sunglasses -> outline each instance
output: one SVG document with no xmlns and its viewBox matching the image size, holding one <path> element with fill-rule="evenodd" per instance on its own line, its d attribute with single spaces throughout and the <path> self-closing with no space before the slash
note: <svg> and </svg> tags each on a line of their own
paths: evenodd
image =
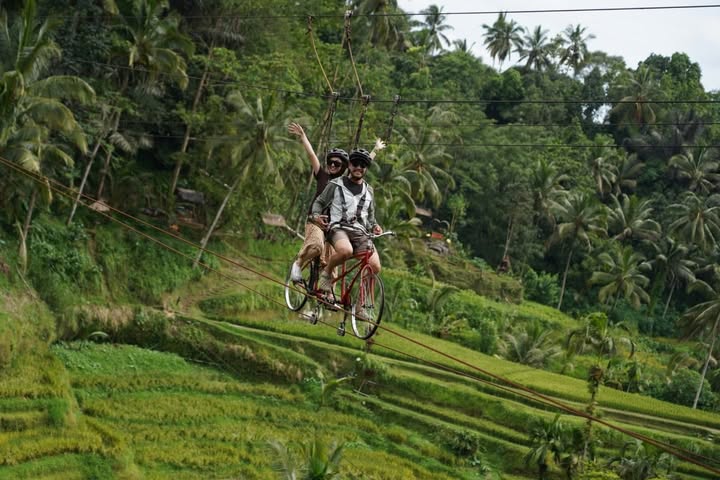
<svg viewBox="0 0 720 480">
<path fill-rule="evenodd" d="M 357 168 L 366 168 L 368 167 L 368 163 L 364 161 L 360 160 L 351 160 L 350 163 L 353 166 Z"/>
<path fill-rule="evenodd" d="M 329 167 L 340 168 L 344 165 L 343 164 L 341 161 L 334 160 L 332 160 L 327 162 L 327 166 Z"/>
</svg>

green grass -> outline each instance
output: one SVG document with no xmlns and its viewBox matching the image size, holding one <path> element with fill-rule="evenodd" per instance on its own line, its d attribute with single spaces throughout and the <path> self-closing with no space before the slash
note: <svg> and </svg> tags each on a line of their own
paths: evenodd
<svg viewBox="0 0 720 480">
<path fill-rule="evenodd" d="M 276 383 L 261 383 L 206 366 L 192 364 L 175 355 L 122 345 L 100 345 L 81 342 L 56 345 L 51 351 L 64 365 L 77 402 L 78 413 L 75 425 L 60 428 L 42 425 L 42 410 L 48 406 L 36 399 L 24 413 L 20 400 L 0 401 L 0 411 L 7 415 L 25 415 L 29 421 L 18 423 L 19 428 L 0 437 L 0 457 L 6 465 L 12 465 L 12 478 L 92 478 L 88 471 L 95 469 L 99 478 L 135 478 L 277 478 L 270 469 L 267 442 L 272 439 L 302 442 L 315 432 L 321 432 L 325 438 L 348 442 L 344 470 L 349 478 L 431 478 L 435 479 L 468 478 L 469 471 L 460 464 L 450 469 L 445 465 L 452 456 L 446 449 L 433 447 L 435 440 L 412 429 L 403 430 L 401 446 L 387 440 L 398 437 L 398 427 L 381 423 L 355 399 L 346 403 L 339 397 L 339 408 L 324 408 L 320 410 L 300 388 Z"/>
</svg>

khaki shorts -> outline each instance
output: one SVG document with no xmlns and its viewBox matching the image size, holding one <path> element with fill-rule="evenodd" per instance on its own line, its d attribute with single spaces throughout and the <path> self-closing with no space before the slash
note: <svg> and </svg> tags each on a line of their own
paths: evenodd
<svg viewBox="0 0 720 480">
<path fill-rule="evenodd" d="M 363 252 L 374 249 L 372 240 L 366 234 L 354 229 L 344 229 L 340 227 L 332 231 L 328 236 L 328 240 L 334 245 L 338 240 L 345 239 L 349 241 L 352 246 L 354 255 Z"/>
<path fill-rule="evenodd" d="M 329 243 L 325 244 L 325 231 L 313 222 L 307 222 L 305 226 L 305 236 L 303 245 L 297 257 L 301 267 L 305 267 L 306 264 L 318 256 L 320 256 L 320 261 L 323 266 L 327 264 L 327 261 L 333 252 L 333 248 Z"/>
</svg>

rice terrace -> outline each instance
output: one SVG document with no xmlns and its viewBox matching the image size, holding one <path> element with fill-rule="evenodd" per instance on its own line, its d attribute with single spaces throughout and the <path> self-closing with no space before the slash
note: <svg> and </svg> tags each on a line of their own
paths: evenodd
<svg viewBox="0 0 720 480">
<path fill-rule="evenodd" d="M 681 51 L 666 57 L 652 50 L 635 67 L 618 53 L 596 50 L 591 27 L 572 23 L 559 32 L 541 26 L 553 15 L 579 13 L 577 7 L 479 12 L 432 4 L 411 12 L 394 0 L 288 2 L 284 0 L 4 0 L 0 6 L 0 480 L 141 479 L 377 480 L 442 479 L 696 480 L 720 478 L 720 152 L 720 92 L 703 87 L 703 67 Z M 586 7 L 611 16 L 641 10 L 650 24 L 681 9 L 714 16 L 718 5 L 624 6 L 625 11 L 600 4 Z M 476 21 L 483 45 L 450 38 L 454 21 L 468 16 Z"/>
</svg>

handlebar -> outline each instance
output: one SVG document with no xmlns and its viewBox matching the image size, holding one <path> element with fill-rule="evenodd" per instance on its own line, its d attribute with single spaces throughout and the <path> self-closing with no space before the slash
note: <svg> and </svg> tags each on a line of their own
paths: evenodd
<svg viewBox="0 0 720 480">
<path fill-rule="evenodd" d="M 386 236 L 396 236 L 396 233 L 392 231 L 386 231 L 380 234 L 376 234 L 369 232 L 361 225 L 353 226 L 348 226 L 344 225 L 340 228 L 351 230 L 355 230 L 360 232 L 367 236 L 371 239 L 374 240 L 374 239 Z"/>
<path fill-rule="evenodd" d="M 372 239 L 381 238 L 379 237 L 388 236 L 396 236 L 396 233 L 392 231 L 387 231 L 378 235 L 371 233 L 368 234 L 368 236 Z"/>
</svg>

